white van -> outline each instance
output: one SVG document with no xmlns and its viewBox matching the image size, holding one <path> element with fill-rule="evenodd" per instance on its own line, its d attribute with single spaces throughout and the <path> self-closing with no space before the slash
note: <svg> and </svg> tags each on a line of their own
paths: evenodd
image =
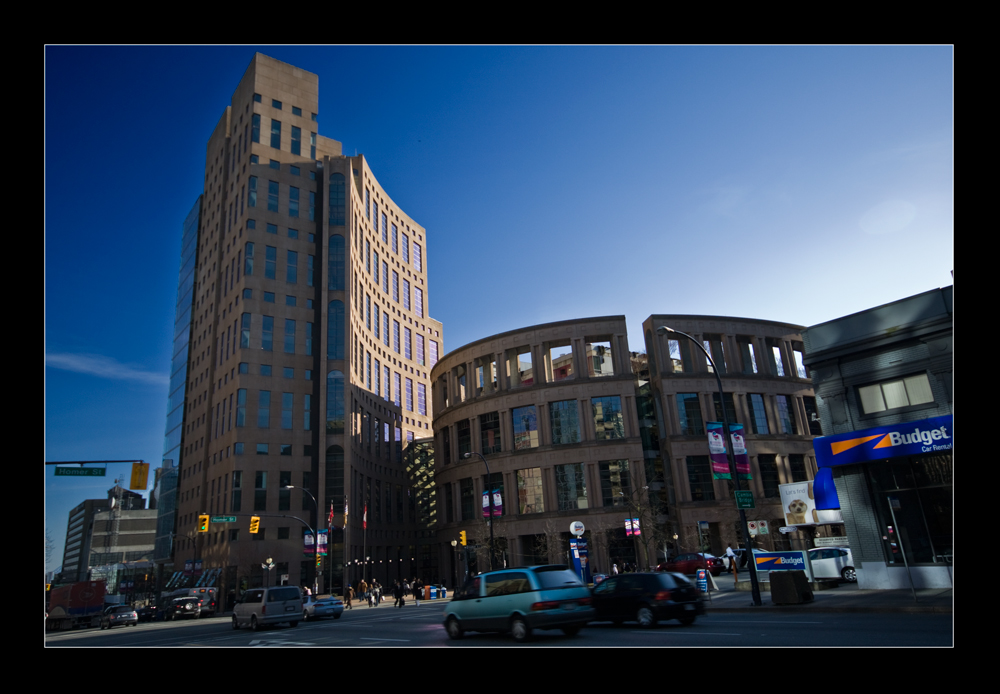
<svg viewBox="0 0 1000 694">
<path fill-rule="evenodd" d="M 303 607 L 299 588 L 294 586 L 278 586 L 266 588 L 249 589 L 233 607 L 232 629 L 238 629 L 242 626 L 247 626 L 256 631 L 264 626 L 285 622 L 289 623 L 291 627 L 296 627 L 302 616 Z"/>
</svg>

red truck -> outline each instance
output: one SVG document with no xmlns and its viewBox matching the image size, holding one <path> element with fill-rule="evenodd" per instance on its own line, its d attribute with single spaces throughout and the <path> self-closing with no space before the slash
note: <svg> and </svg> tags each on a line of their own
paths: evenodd
<svg viewBox="0 0 1000 694">
<path fill-rule="evenodd" d="M 98 581 L 86 581 L 53 587 L 51 591 L 46 620 L 46 631 L 68 630 L 80 627 L 99 627 L 104 604 L 106 588 L 104 580 Z"/>
</svg>

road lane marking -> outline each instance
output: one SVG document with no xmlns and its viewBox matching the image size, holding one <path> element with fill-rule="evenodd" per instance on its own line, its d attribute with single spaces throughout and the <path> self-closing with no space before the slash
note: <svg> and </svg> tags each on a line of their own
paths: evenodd
<svg viewBox="0 0 1000 694">
<path fill-rule="evenodd" d="M 361 638 L 358 640 L 381 641 L 407 642 L 410 642 L 410 639 L 400 639 L 378 638 Z"/>
</svg>

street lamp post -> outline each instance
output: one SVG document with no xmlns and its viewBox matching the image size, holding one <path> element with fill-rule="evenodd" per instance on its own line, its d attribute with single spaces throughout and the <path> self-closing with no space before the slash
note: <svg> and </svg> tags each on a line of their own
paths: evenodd
<svg viewBox="0 0 1000 694">
<path fill-rule="evenodd" d="M 490 534 L 489 557 L 490 570 L 494 571 L 494 544 L 493 513 L 494 507 L 492 489 L 492 478 L 488 463 L 482 454 L 475 452 L 475 454 L 483 461 L 487 471 L 487 492 L 489 507 L 489 522 Z M 469 459 L 473 453 L 466 453 L 464 458 Z"/>
<path fill-rule="evenodd" d="M 457 540 L 452 540 L 450 543 L 453 550 L 452 558 L 453 570 L 453 589 L 457 589 L 457 567 L 456 552 Z"/>
<path fill-rule="evenodd" d="M 697 340 L 693 336 L 666 326 L 661 326 L 656 329 L 657 334 L 662 336 L 668 333 L 672 333 L 686 337 L 702 350 L 712 367 L 717 383 L 723 419 L 725 446 L 730 472 L 736 491 L 740 491 L 740 483 L 736 468 L 732 447 L 728 418 L 725 406 L 724 393 L 721 378 L 717 367 L 708 350 Z M 753 602 L 754 607 L 762 605 L 758 581 L 754 564 L 750 561 L 750 574 Z M 750 537 L 744 508 L 738 510 L 745 544 L 748 552 L 750 547 Z"/>
<path fill-rule="evenodd" d="M 319 524 L 321 520 L 318 508 L 318 503 L 314 495 L 306 488 L 300 487 L 301 490 L 308 494 L 313 501 L 316 510 L 317 522 L 317 528 L 314 534 L 313 540 L 314 550 L 314 582 L 313 589 L 314 595 L 318 595 L 318 578 L 316 569 L 316 565 L 318 561 L 318 540 Z M 281 488 L 288 489 L 292 489 L 297 488 L 293 485 L 285 485 Z"/>
</svg>

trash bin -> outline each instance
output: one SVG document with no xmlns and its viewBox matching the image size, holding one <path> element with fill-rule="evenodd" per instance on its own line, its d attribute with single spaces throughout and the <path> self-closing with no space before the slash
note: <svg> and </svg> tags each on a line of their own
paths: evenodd
<svg viewBox="0 0 1000 694">
<path fill-rule="evenodd" d="M 806 577 L 805 571 L 799 570 L 792 571 L 771 571 L 770 576 L 770 584 L 772 603 L 777 604 L 799 604 L 812 601 L 814 597 Z"/>
<path fill-rule="evenodd" d="M 447 598 L 447 591 L 446 587 L 442 585 L 440 588 L 439 593 L 439 597 L 443 599 Z"/>
<path fill-rule="evenodd" d="M 429 591 L 429 599 L 433 600 L 438 598 L 438 590 L 436 586 L 430 586 L 426 589 Z"/>
<path fill-rule="evenodd" d="M 431 587 L 425 585 L 423 589 L 423 599 L 428 600 L 432 599 L 431 598 Z"/>
</svg>

